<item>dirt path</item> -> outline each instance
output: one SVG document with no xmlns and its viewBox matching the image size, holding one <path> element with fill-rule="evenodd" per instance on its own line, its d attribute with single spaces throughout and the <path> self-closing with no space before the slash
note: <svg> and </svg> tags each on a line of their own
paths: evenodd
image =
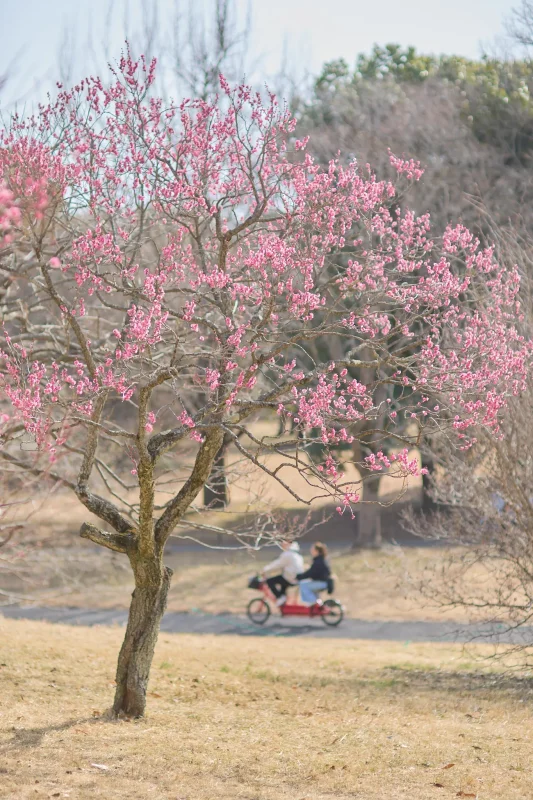
<svg viewBox="0 0 533 800">
<path fill-rule="evenodd" d="M 504 624 L 482 625 L 468 625 L 459 623 L 422 621 L 372 621 L 348 618 L 337 628 L 329 628 L 319 620 L 282 619 L 274 614 L 264 627 L 252 625 L 244 616 L 222 614 L 166 612 L 161 629 L 166 632 L 250 636 L 303 636 L 384 641 L 434 642 L 460 642 L 533 644 L 533 626 L 510 632 Z M 0 608 L 0 612 L 7 618 L 41 620 L 56 623 L 87 626 L 102 625 L 126 625 L 127 611 L 119 609 L 96 610 L 75 608 L 17 607 L 11 606 Z"/>
</svg>

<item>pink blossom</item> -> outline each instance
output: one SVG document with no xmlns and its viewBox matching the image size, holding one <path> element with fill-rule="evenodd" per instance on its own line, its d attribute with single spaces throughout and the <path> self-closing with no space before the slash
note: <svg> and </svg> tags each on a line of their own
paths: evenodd
<svg viewBox="0 0 533 800">
<path fill-rule="evenodd" d="M 274 413 L 294 423 L 306 443 L 318 443 L 324 456 L 306 466 L 310 484 L 344 514 L 360 499 L 353 486 L 345 485 L 335 451 L 353 442 L 362 424 L 401 434 L 420 425 L 442 427 L 466 448 L 479 424 L 498 434 L 499 419 L 509 396 L 522 391 L 531 366 L 533 347 L 520 333 L 519 274 L 497 262 L 494 248 L 483 246 L 465 226 L 449 224 L 442 236 L 434 235 L 430 217 L 404 208 L 394 184 L 339 156 L 324 165 L 315 161 L 287 107 L 267 93 L 266 100 L 247 86 L 232 87 L 221 77 L 222 102 L 194 99 L 177 104 L 155 96 L 154 66 L 125 53 L 109 82 L 92 77 L 38 110 L 34 120 L 16 117 L 0 137 L 0 248 L 20 245 L 20 253 L 33 251 L 32 230 L 47 230 L 44 252 L 58 252 L 43 270 L 30 262 L 9 282 L 10 301 L 28 309 L 28 334 L 11 318 L 5 323 L 0 354 L 0 394 L 10 417 L 1 425 L 22 425 L 47 459 L 60 459 L 68 430 L 94 426 L 91 416 L 104 404 L 102 431 L 116 426 L 118 403 L 125 403 L 125 439 L 135 449 L 139 429 L 147 434 L 175 419 L 176 435 L 201 444 L 214 428 L 239 437 L 250 421 Z M 379 451 L 364 458 L 365 469 L 403 478 L 419 473 L 419 465 L 406 451 L 396 454 Z M 391 168 L 409 181 L 422 178 L 420 163 L 389 154 Z M 131 421 L 143 392 L 154 410 Z M 63 214 L 73 197 L 77 218 Z M 32 290 L 42 304 L 27 306 Z M 378 399 L 375 386 L 383 387 L 387 397 Z"/>
</svg>

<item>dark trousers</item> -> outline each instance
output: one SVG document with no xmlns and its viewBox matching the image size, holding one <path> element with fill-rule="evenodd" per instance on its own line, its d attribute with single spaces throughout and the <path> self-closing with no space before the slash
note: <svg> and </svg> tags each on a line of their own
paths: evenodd
<svg viewBox="0 0 533 800">
<path fill-rule="evenodd" d="M 275 597 L 279 598 L 286 593 L 287 588 L 293 585 L 284 578 L 283 575 L 277 575 L 267 579 L 267 584 L 270 589 Z"/>
</svg>

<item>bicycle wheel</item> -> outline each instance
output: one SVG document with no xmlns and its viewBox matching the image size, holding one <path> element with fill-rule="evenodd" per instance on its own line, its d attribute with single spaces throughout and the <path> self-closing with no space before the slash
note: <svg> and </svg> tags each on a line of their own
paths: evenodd
<svg viewBox="0 0 533 800">
<path fill-rule="evenodd" d="M 324 603 L 324 607 L 327 607 L 329 613 L 322 615 L 322 619 L 325 624 L 329 626 L 338 626 L 342 621 L 344 617 L 344 613 L 342 605 L 333 599 L 327 599 Z"/>
<path fill-rule="evenodd" d="M 271 613 L 270 607 L 267 601 L 262 598 L 253 598 L 248 605 L 246 611 L 248 617 L 255 625 L 263 625 L 268 619 Z"/>
</svg>

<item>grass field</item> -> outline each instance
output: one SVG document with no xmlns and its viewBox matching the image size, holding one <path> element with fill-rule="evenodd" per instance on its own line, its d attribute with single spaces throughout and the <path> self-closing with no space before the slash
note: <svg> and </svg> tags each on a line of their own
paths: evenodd
<svg viewBox="0 0 533 800">
<path fill-rule="evenodd" d="M 123 631 L 116 629 L 80 629 L 38 623 L 0 620 L 0 670 L 2 693 L 0 712 L 0 797 L 4 800 L 48 798 L 140 800 L 336 800 L 423 800 L 437 798 L 476 797 L 480 800 L 530 800 L 533 794 L 531 701 L 533 688 L 526 675 L 507 676 L 487 670 L 476 674 L 459 646 L 335 641 L 225 638 L 162 635 L 158 644 L 151 683 L 147 719 L 137 722 L 109 721 L 104 714 L 112 696 L 115 660 Z"/>
</svg>

